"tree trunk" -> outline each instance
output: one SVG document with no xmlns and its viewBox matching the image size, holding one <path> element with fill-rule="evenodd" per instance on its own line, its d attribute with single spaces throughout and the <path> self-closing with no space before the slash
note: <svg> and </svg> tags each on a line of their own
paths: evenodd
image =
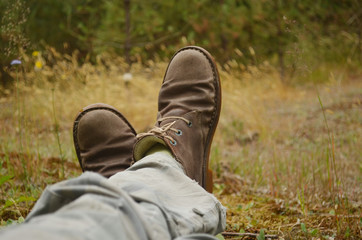
<svg viewBox="0 0 362 240">
<path fill-rule="evenodd" d="M 125 55 L 125 59 L 128 65 L 127 73 L 128 72 L 129 72 L 131 67 L 131 63 L 130 54 L 131 48 L 130 29 L 130 0 L 124 0 L 125 12 L 125 28 L 126 26 L 125 32 L 125 36 L 126 36 L 124 48 Z"/>
<path fill-rule="evenodd" d="M 281 17 L 279 16 L 278 15 L 276 20 L 277 34 L 277 50 L 279 65 L 280 78 L 283 83 L 285 83 L 285 69 L 284 56 L 283 36 L 284 38 L 281 24 Z M 280 8 L 279 1 L 275 1 L 274 4 L 275 4 L 274 7 L 276 13 L 280 12 Z"/>
</svg>

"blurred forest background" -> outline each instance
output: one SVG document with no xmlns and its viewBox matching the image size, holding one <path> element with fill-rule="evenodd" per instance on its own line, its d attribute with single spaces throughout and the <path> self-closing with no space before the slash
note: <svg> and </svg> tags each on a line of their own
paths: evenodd
<svg viewBox="0 0 362 240">
<path fill-rule="evenodd" d="M 136 62 L 146 63 L 149 59 L 166 59 L 179 47 L 188 44 L 196 44 L 210 50 L 222 66 L 236 60 L 241 71 L 247 70 L 250 65 L 270 64 L 277 67 L 283 81 L 290 81 L 298 74 L 305 75 L 319 69 L 322 64 L 341 65 L 355 68 L 360 66 L 362 60 L 361 11 L 361 2 L 357 0 L 198 0 L 171 0 L 167 1 L 157 0 L 67 0 L 63 1 L 43 0 L 1 0 L 0 5 L 1 26 L 0 31 L 0 67 L 2 75 L 2 83 L 6 85 L 10 80 L 5 70 L 11 60 L 20 57 L 19 51 L 29 52 L 42 50 L 47 46 L 54 47 L 59 53 L 71 53 L 78 50 L 81 60 L 95 62 L 96 55 L 106 53 L 124 56 L 129 64 Z"/>
</svg>

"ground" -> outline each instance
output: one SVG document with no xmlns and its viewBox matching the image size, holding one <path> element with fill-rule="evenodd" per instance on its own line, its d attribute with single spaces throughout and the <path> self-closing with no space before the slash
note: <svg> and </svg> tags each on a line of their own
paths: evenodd
<svg viewBox="0 0 362 240">
<path fill-rule="evenodd" d="M 227 208 L 227 229 L 219 238 L 232 239 L 265 239 L 269 237 L 283 239 L 361 239 L 362 223 L 361 211 L 362 141 L 362 75 L 331 70 L 328 78 L 315 83 L 309 82 L 300 83 L 295 78 L 286 83 L 280 81 L 276 71 L 254 68 L 241 72 L 220 67 L 223 93 L 222 112 L 212 148 L 210 165 L 214 171 L 214 193 Z M 146 67 L 136 63 L 132 69 L 132 78 L 128 74 L 125 82 L 123 76 L 125 64 L 121 58 L 104 59 L 97 65 L 86 64 L 79 66 L 75 56 L 59 56 L 54 53 L 53 64 L 36 71 L 31 68 L 31 59 L 24 61 L 23 65 L 13 69 L 14 89 L 3 90 L 0 99 L 0 124 L 1 128 L 0 143 L 0 217 L 2 226 L 23 220 L 46 185 L 81 174 L 72 143 L 72 125 L 75 116 L 82 107 L 95 102 L 103 102 L 117 107 L 129 120 L 139 133 L 152 127 L 156 117 L 158 92 L 167 63 L 148 62 Z"/>
</svg>

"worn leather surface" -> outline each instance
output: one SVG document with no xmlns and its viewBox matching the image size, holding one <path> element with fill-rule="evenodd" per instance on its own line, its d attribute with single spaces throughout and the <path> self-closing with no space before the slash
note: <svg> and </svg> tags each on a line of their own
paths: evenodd
<svg viewBox="0 0 362 240">
<path fill-rule="evenodd" d="M 74 142 L 79 162 L 83 171 L 89 171 L 96 172 L 106 177 L 110 177 L 116 173 L 125 170 L 130 166 L 132 159 L 132 154 L 133 146 L 136 140 L 136 132 L 124 116 L 111 106 L 104 104 L 92 104 L 81 111 L 74 122 L 73 133 Z"/>
<path fill-rule="evenodd" d="M 187 175 L 198 182 L 205 188 L 212 188 L 212 186 L 206 186 L 209 155 L 212 140 L 219 118 L 221 106 L 221 90 L 217 68 L 210 54 L 205 50 L 198 47 L 186 47 L 177 52 L 172 59 L 167 69 L 159 95 L 158 115 L 158 119 L 170 116 L 181 116 L 193 122 L 190 128 L 184 121 L 177 120 L 173 127 L 182 131 L 182 136 L 176 135 L 174 131 L 169 131 L 168 135 L 172 136 L 177 142 L 175 146 L 169 141 L 165 141 L 173 153 L 175 157 L 183 166 Z M 157 126 L 161 126 L 173 120 L 164 120 L 166 121 L 156 123 Z"/>
</svg>

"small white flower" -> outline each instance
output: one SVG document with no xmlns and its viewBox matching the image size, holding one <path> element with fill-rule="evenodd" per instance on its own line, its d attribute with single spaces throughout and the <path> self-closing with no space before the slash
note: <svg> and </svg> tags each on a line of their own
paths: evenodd
<svg viewBox="0 0 362 240">
<path fill-rule="evenodd" d="M 123 78 L 124 81 L 127 82 L 131 81 L 133 77 L 131 73 L 124 73 Z"/>
<path fill-rule="evenodd" d="M 10 64 L 13 65 L 20 65 L 22 62 L 20 60 L 14 59 L 16 60 L 12 60 Z"/>
</svg>

